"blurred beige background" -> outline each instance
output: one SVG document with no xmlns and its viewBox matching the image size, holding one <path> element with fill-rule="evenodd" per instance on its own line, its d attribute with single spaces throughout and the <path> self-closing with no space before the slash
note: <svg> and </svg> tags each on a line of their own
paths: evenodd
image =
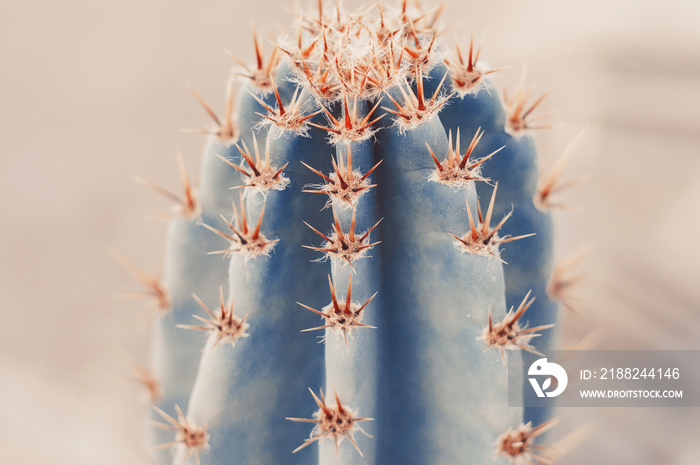
<svg viewBox="0 0 700 465">
<path fill-rule="evenodd" d="M 190 81 L 220 111 L 230 59 L 221 52 L 224 47 L 249 60 L 252 56 L 250 19 L 268 34 L 292 24 L 281 0 L 138 1 L 134 0 L 1 0 L 0 5 L 0 212 L 0 301 L 2 320 L 0 327 L 0 455 L 3 463 L 63 465 L 145 463 L 141 435 L 145 405 L 138 402 L 139 390 L 119 377 L 127 373 L 125 352 L 144 361 L 148 335 L 144 313 L 148 305 L 118 299 L 119 292 L 136 289 L 135 283 L 105 252 L 112 245 L 148 270 L 159 267 L 165 225 L 148 219 L 166 208 L 166 202 L 131 181 L 136 173 L 175 190 L 178 186 L 174 151 L 181 149 L 192 172 L 196 173 L 201 139 L 177 130 L 209 124 L 184 85 Z M 589 274 L 579 316 L 564 315 L 562 344 L 569 347 L 598 327 L 605 327 L 601 349 L 700 349 L 700 221 L 698 217 L 700 198 L 700 4 L 692 1 L 609 0 L 477 0 L 448 3 L 446 17 L 462 26 L 452 33 L 463 41 L 487 33 L 483 56 L 492 67 L 512 66 L 495 78 L 501 84 L 515 84 L 525 63 L 528 77 L 540 91 L 557 84 L 544 106 L 560 109 L 552 119 L 562 127 L 537 134 L 544 165 L 549 166 L 584 125 L 591 127 L 568 170 L 570 177 L 587 172 L 591 179 L 563 197 L 575 209 L 557 214 L 558 248 L 562 256 L 584 242 L 593 248 L 585 266 Z M 561 409 L 562 433 L 592 421 L 598 427 L 587 445 L 568 455 L 563 464 L 700 464 L 700 409 L 607 409 Z"/>
</svg>

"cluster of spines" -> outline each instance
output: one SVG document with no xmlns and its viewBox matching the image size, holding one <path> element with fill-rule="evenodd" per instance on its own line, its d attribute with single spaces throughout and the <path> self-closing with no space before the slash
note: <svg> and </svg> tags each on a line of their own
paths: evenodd
<svg viewBox="0 0 700 465">
<path fill-rule="evenodd" d="M 497 322 L 493 322 L 490 309 L 489 311 L 488 324 L 484 329 L 481 338 L 486 344 L 486 350 L 493 348 L 497 349 L 501 353 L 504 364 L 506 350 L 524 350 L 538 355 L 542 355 L 532 347 L 529 343 L 533 338 L 540 336 L 537 332 L 543 330 L 553 328 L 553 324 L 539 326 L 530 328 L 526 328 L 522 326 L 520 320 L 531 305 L 535 301 L 535 297 L 529 300 L 530 292 L 524 298 L 517 310 L 511 308 L 502 321 Z"/>
<path fill-rule="evenodd" d="M 401 121 L 419 125 L 421 119 L 434 117 L 451 96 L 439 94 L 447 73 L 431 97 L 426 100 L 423 89 L 423 68 L 430 64 L 436 33 L 434 26 L 438 11 L 428 25 L 430 41 L 421 40 L 414 24 L 426 19 L 427 13 L 410 19 L 405 0 L 399 14 L 401 26 L 389 32 L 384 11 L 380 6 L 380 26 L 376 31 L 377 41 L 389 45 L 388 58 L 379 59 L 374 54 L 365 64 L 353 64 L 351 69 L 343 69 L 337 56 L 330 58 L 328 40 L 331 31 L 346 36 L 351 35 L 352 21 L 342 26 L 340 8 L 334 21 L 327 22 L 319 5 L 319 20 L 304 16 L 307 31 L 318 31 L 318 36 L 306 49 L 288 53 L 296 70 L 308 80 L 301 85 L 316 91 L 316 98 L 329 104 L 342 97 L 344 116 L 337 120 L 322 102 L 320 110 L 304 115 L 298 86 L 286 110 L 272 77 L 279 60 L 276 47 L 265 66 L 255 34 L 257 69 L 246 69 L 247 75 L 263 94 L 272 90 L 277 100 L 277 109 L 273 108 L 255 96 L 268 113 L 259 115 L 279 127 L 304 133 L 306 123 L 322 128 L 331 133 L 333 142 L 364 140 L 373 134 L 373 125 L 385 115 L 370 120 L 380 101 L 360 120 L 357 116 L 357 98 L 385 95 L 396 108 L 382 107 Z M 352 267 L 352 260 L 379 242 L 364 243 L 376 224 L 363 235 L 354 234 L 355 201 L 363 192 L 375 186 L 366 182 L 379 163 L 364 174 L 353 172 L 351 150 L 348 144 L 347 164 L 340 159 L 334 163 L 335 172 L 326 175 L 306 165 L 327 182 L 307 191 L 328 194 L 332 204 L 349 204 L 354 211 L 351 230 L 344 234 L 336 217 L 329 237 L 312 228 L 328 242 L 322 247 L 310 247 L 347 261 Z M 278 240 L 268 240 L 260 233 L 264 207 L 254 228 L 248 225 L 245 208 L 242 202 L 240 217 L 234 205 L 234 219 L 230 222 L 224 218 L 233 234 L 227 235 L 207 224 L 202 225 L 228 240 L 231 247 L 217 253 L 243 253 L 250 257 L 268 253 Z M 428 146 L 437 168 L 431 180 L 453 185 L 478 180 L 487 181 L 478 174 L 478 166 L 499 151 L 497 150 L 471 164 L 470 157 L 483 132 L 477 132 L 463 157 L 458 144 L 453 153 L 450 133 L 450 151 L 442 163 Z M 502 322 L 494 324 L 490 318 L 482 336 L 488 347 L 494 346 L 502 351 L 516 347 L 531 350 L 527 342 L 539 331 L 552 325 L 528 329 L 520 326 L 518 320 L 530 305 L 526 298 L 515 313 L 511 311 Z M 239 166 L 228 160 L 222 160 L 246 176 L 245 189 L 284 189 L 286 184 L 282 173 L 286 166 L 277 169 L 270 166 L 268 150 L 262 160 L 255 140 L 255 159 L 244 143 L 236 144 L 248 167 Z M 496 233 L 508 216 L 491 229 L 492 197 L 485 219 L 479 209 L 479 225 L 475 224 L 467 203 L 469 229 L 463 237 L 453 235 L 456 241 L 471 252 L 486 253 L 498 257 L 498 244 L 528 236 L 498 238 Z M 330 308 L 319 311 L 300 304 L 324 317 L 328 324 L 318 328 L 338 327 L 346 338 L 354 327 L 360 327 L 360 315 L 371 299 L 361 305 L 351 302 L 350 284 L 345 304 L 338 302 L 333 283 L 329 278 L 332 300 Z M 233 302 L 226 308 L 222 296 L 220 312 L 215 314 L 197 297 L 193 296 L 213 319 L 207 320 L 196 316 L 212 327 L 189 327 L 211 331 L 217 342 L 228 341 L 234 344 L 236 338 L 247 336 L 245 319 L 233 316 Z M 476 67 L 481 47 L 473 58 L 473 40 L 466 63 L 458 47 L 457 58 L 444 59 L 452 78 L 452 92 L 458 93 L 466 88 L 476 90 L 484 75 L 494 72 Z M 514 133 L 546 126 L 534 122 L 531 115 L 545 95 L 529 106 L 525 105 L 530 94 L 521 90 L 511 99 L 505 99 L 508 106 L 507 128 Z M 214 135 L 224 142 L 237 142 L 237 133 L 233 112 L 233 86 L 229 80 L 225 118 L 220 120 L 197 92 L 193 92 L 217 126 L 214 131 L 198 131 Z M 195 454 L 206 446 L 206 427 L 193 426 L 177 408 L 179 419 L 175 420 L 164 414 L 182 442 Z M 183 170 L 184 197 L 180 197 L 152 184 L 148 185 L 176 202 L 177 213 L 185 217 L 198 216 L 199 210 L 193 188 Z M 128 265 L 156 299 L 161 310 L 169 308 L 168 292 L 159 280 L 146 274 L 128 261 Z M 538 206 L 545 209 L 554 206 L 549 196 L 557 190 L 556 182 L 562 166 L 560 162 L 538 188 Z M 313 394 L 320 408 L 313 421 L 318 422 L 314 436 L 302 446 L 325 437 L 319 418 L 330 408 Z M 538 427 L 523 426 L 519 432 L 533 438 L 551 425 L 544 424 Z M 325 126 L 307 121 L 321 111 L 328 116 L 329 125 Z M 551 295 L 555 296 L 571 283 L 561 278 L 557 284 L 553 279 Z M 383 78 L 390 79 L 404 100 L 400 103 L 390 94 L 388 81 L 382 83 Z M 312 52 L 324 46 L 313 72 L 308 62 Z M 140 368 L 137 375 L 149 387 L 157 384 Z M 405 34 L 397 59 L 395 55 L 395 38 Z M 351 312 L 350 323 L 338 323 L 337 315 Z M 335 414 L 352 411 L 343 407 L 336 395 Z M 237 330 L 236 335 L 224 332 L 224 320 Z M 408 35 L 414 38 L 414 49 L 405 44 Z M 503 436 L 500 447 L 510 440 L 509 432 Z M 355 107 L 350 111 L 348 95 L 354 99 Z M 364 91 L 374 85 L 375 93 Z M 197 437 L 193 439 L 187 435 L 194 431 Z M 515 450 L 509 442 L 508 453 Z M 342 437 L 335 435 L 336 445 Z M 354 34 L 363 33 L 360 27 Z"/>
<path fill-rule="evenodd" d="M 247 168 L 241 166 L 219 155 L 218 157 L 228 165 L 241 173 L 244 177 L 245 183 L 241 186 L 231 187 L 234 188 L 244 188 L 244 194 L 251 192 L 260 192 L 265 193 L 270 190 L 283 190 L 290 181 L 282 174 L 287 164 L 279 168 L 271 166 L 270 159 L 269 143 L 266 139 L 266 144 L 264 158 L 261 157 L 257 141 L 257 137 L 253 133 L 254 149 L 254 156 L 250 151 L 246 145 L 245 141 L 242 141 L 243 148 L 236 142 L 236 147 L 247 164 Z"/>
<path fill-rule="evenodd" d="M 361 196 L 377 184 L 371 184 L 368 178 L 377 167 L 381 164 L 381 160 L 363 174 L 353 169 L 352 160 L 352 152 L 351 145 L 348 145 L 346 161 L 343 161 L 342 154 L 338 154 L 337 160 L 332 160 L 334 171 L 327 176 L 314 168 L 303 162 L 304 166 L 322 178 L 326 182 L 323 184 L 313 185 L 303 190 L 303 192 L 318 193 L 328 195 L 330 199 L 328 205 L 349 206 L 354 207 Z"/>
<path fill-rule="evenodd" d="M 529 422 L 516 428 L 511 428 L 499 437 L 496 442 L 496 456 L 501 456 L 507 459 L 514 465 L 518 464 L 533 465 L 548 465 L 553 462 L 547 458 L 547 450 L 550 447 L 534 443 L 535 439 L 546 432 L 558 423 L 558 419 L 553 419 L 534 427 Z"/>
<path fill-rule="evenodd" d="M 363 311 L 374 298 L 377 294 L 376 292 L 362 304 L 352 301 L 352 276 L 351 274 L 348 283 L 348 288 L 345 301 L 339 300 L 331 276 L 328 276 L 329 285 L 332 302 L 320 311 L 302 303 L 296 302 L 301 306 L 323 317 L 325 321 L 324 325 L 312 328 L 302 330 L 302 332 L 312 331 L 330 328 L 336 329 L 341 331 L 346 344 L 348 335 L 355 329 L 361 327 L 376 329 L 376 327 L 361 323 Z"/>
<path fill-rule="evenodd" d="M 359 431 L 371 438 L 357 423 L 363 421 L 371 421 L 373 418 L 363 418 L 355 417 L 353 411 L 348 407 L 342 404 L 337 393 L 334 389 L 335 406 L 328 404 L 325 399 L 322 388 L 320 391 L 320 398 L 309 388 L 311 394 L 319 408 L 310 419 L 302 418 L 287 417 L 286 419 L 291 421 L 307 423 L 311 423 L 315 425 L 309 438 L 305 442 L 291 453 L 295 453 L 316 441 L 321 441 L 327 439 L 332 439 L 335 444 L 337 454 L 341 442 L 347 438 L 362 457 L 362 453 L 354 438 L 354 432 Z"/>
<path fill-rule="evenodd" d="M 476 93 L 484 81 L 484 77 L 490 74 L 496 73 L 502 69 L 495 69 L 491 70 L 481 66 L 478 62 L 481 51 L 481 44 L 478 47 L 475 53 L 473 36 L 471 36 L 468 57 L 465 62 L 461 49 L 458 43 L 455 44 L 455 49 L 454 56 L 449 56 L 445 58 L 444 62 L 450 71 L 453 91 L 462 96 Z"/>
<path fill-rule="evenodd" d="M 535 234 L 533 233 L 513 237 L 507 236 L 499 237 L 498 232 L 512 214 L 510 213 L 503 217 L 495 226 L 491 227 L 491 222 L 498 184 L 497 182 L 494 187 L 485 217 L 482 213 L 481 205 L 478 205 L 478 225 L 475 221 L 468 202 L 466 205 L 469 223 L 469 230 L 461 237 L 451 234 L 459 244 L 463 251 L 479 255 L 491 256 L 496 258 L 506 264 L 500 257 L 499 246 L 502 244 L 529 237 Z"/>
<path fill-rule="evenodd" d="M 217 115 L 211 107 L 193 87 L 190 87 L 190 90 L 199 103 L 215 124 L 215 128 L 211 130 L 194 129 L 189 131 L 195 133 L 214 136 L 225 143 L 230 143 L 238 138 L 238 129 L 235 123 L 234 108 L 234 79 L 230 77 L 227 83 L 226 102 L 226 108 L 223 120 Z"/>
<path fill-rule="evenodd" d="M 127 294 L 128 298 L 147 299 L 155 301 L 154 311 L 160 313 L 166 313 L 170 311 L 172 302 L 170 293 L 160 277 L 160 273 L 150 274 L 131 261 L 121 254 L 113 251 L 114 258 L 122 264 L 134 277 L 141 285 L 143 289 L 140 291 Z"/>
<path fill-rule="evenodd" d="M 455 147 L 453 149 L 451 129 L 449 132 L 448 139 L 449 146 L 447 158 L 444 161 L 440 162 L 426 141 L 426 145 L 431 156 L 437 167 L 429 180 L 445 184 L 456 189 L 466 186 L 471 181 L 490 181 L 490 179 L 481 177 L 480 166 L 505 147 L 497 149 L 480 159 L 475 161 L 471 161 L 471 156 L 484 133 L 479 127 L 463 156 L 460 151 L 460 136 L 458 127 Z"/>
<path fill-rule="evenodd" d="M 231 221 L 227 220 L 222 214 L 221 218 L 231 230 L 234 235 L 229 235 L 205 223 L 201 225 L 229 241 L 229 246 L 227 249 L 209 252 L 213 254 L 224 254 L 241 253 L 248 259 L 263 255 L 268 255 L 280 239 L 268 240 L 261 231 L 262 223 L 264 215 L 264 203 L 254 228 L 249 225 L 244 201 L 241 196 L 240 207 L 240 216 L 234 202 L 233 206 L 233 217 Z"/>
<path fill-rule="evenodd" d="M 234 300 L 232 296 L 228 304 L 224 301 L 223 289 L 220 285 L 219 290 L 220 297 L 219 310 L 216 314 L 210 310 L 208 306 L 195 294 L 192 295 L 202 309 L 209 315 L 211 319 L 207 319 L 197 315 L 192 316 L 207 326 L 185 325 L 178 325 L 179 328 L 204 331 L 210 334 L 210 341 L 207 346 L 212 347 L 221 344 L 230 343 L 233 348 L 237 340 L 250 335 L 246 332 L 250 325 L 246 321 L 247 315 L 240 318 L 234 314 Z"/>
<path fill-rule="evenodd" d="M 320 247 L 303 245 L 305 247 L 325 253 L 324 258 L 328 258 L 338 260 L 345 262 L 352 268 L 355 261 L 366 256 L 367 251 L 382 241 L 370 242 L 370 235 L 375 228 L 380 224 L 380 220 L 368 230 L 362 233 L 356 233 L 356 223 L 355 219 L 356 211 L 353 206 L 352 218 L 349 230 L 344 233 L 336 215 L 334 207 L 332 207 L 334 220 L 332 227 L 333 231 L 330 234 L 326 235 L 307 223 L 304 223 L 325 240 L 324 244 Z"/>
<path fill-rule="evenodd" d="M 209 434 L 207 431 L 207 425 L 199 425 L 195 424 L 186 417 L 179 406 L 175 404 L 175 410 L 177 414 L 177 419 L 174 418 L 155 406 L 156 412 L 168 423 L 153 422 L 154 426 L 163 429 L 174 432 L 175 436 L 174 441 L 157 446 L 157 449 L 167 449 L 177 447 L 182 445 L 186 451 L 185 462 L 190 456 L 194 455 L 197 465 L 200 464 L 199 451 L 208 449 Z"/>
</svg>

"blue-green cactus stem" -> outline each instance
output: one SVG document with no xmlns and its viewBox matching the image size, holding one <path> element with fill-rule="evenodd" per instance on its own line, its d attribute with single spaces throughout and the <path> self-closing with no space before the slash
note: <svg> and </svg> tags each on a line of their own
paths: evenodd
<svg viewBox="0 0 700 465">
<path fill-rule="evenodd" d="M 378 463 L 426 464 L 491 463 L 495 439 L 509 427 L 518 424 L 523 411 L 507 407 L 507 374 L 498 354 L 493 351 L 484 353 L 484 345 L 477 340 L 488 320 L 488 311 L 500 318 L 505 312 L 503 273 L 498 258 L 461 253 L 450 234 L 463 235 L 468 226 L 464 197 L 476 212 L 476 197 L 473 184 L 466 190 L 457 191 L 428 179 L 435 166 L 426 148 L 426 143 L 437 153 L 447 154 L 447 138 L 439 119 L 435 118 L 403 133 L 398 127 L 390 127 L 379 134 L 376 156 L 385 161 L 377 176 L 379 213 L 384 219 L 382 226 L 380 315 L 377 331 L 381 340 L 378 410 L 376 419 Z"/>
<path fill-rule="evenodd" d="M 527 461 L 532 451 L 526 445 L 519 453 L 508 445 L 530 430 L 539 442 L 551 423 L 535 429 L 520 423 L 543 424 L 552 411 L 508 407 L 507 402 L 522 394 L 524 367 L 533 359 L 518 349 L 543 350 L 554 346 L 557 306 L 545 292 L 552 273 L 552 218 L 533 203 L 537 185 L 537 153 L 525 119 L 542 99 L 524 111 L 522 90 L 505 110 L 471 43 L 468 54 L 448 55 L 434 24 L 439 15 L 401 2 L 396 9 L 379 7 L 379 18 L 372 18 L 369 11 L 355 15 L 335 14 L 302 15 L 297 43 L 279 45 L 265 62 L 255 38 L 256 66 L 236 71 L 247 79 L 236 102 L 238 121 L 234 119 L 233 88 L 230 80 L 225 115 L 221 119 L 194 93 L 217 124 L 203 154 L 199 213 L 175 219 L 168 232 L 165 284 L 171 290 L 172 312 L 161 316 L 156 326 L 155 363 L 166 394 L 159 407 L 176 418 L 175 403 L 185 410 L 156 441 L 175 444 L 175 452 L 157 456 L 158 465 L 182 464 L 195 453 L 203 465 L 445 465 Z M 188 444 L 189 430 L 200 435 Z M 514 363 L 507 374 L 506 353 Z"/>
<path fill-rule="evenodd" d="M 373 417 L 377 408 L 377 380 L 379 368 L 376 357 L 380 346 L 376 329 L 379 319 L 379 307 L 373 298 L 379 289 L 379 244 L 368 251 L 365 257 L 355 260 L 351 267 L 348 263 L 337 260 L 332 261 L 332 276 L 337 297 L 342 308 L 346 308 L 348 288 L 351 279 L 351 296 L 353 309 L 362 308 L 356 327 L 351 326 L 347 335 L 340 326 L 326 328 L 325 335 L 326 392 L 329 398 L 335 389 L 343 403 L 361 417 Z M 362 234 L 377 224 L 375 187 L 362 192 L 354 208 L 348 202 L 334 201 L 333 206 L 343 231 L 350 231 L 354 216 L 356 233 Z M 336 147 L 336 159 L 347 167 L 348 154 L 351 154 L 354 179 L 369 172 L 374 166 L 373 141 L 369 139 L 361 142 L 339 143 Z M 329 439 L 320 444 L 320 465 L 347 465 L 358 463 L 360 456 L 349 439 L 344 439 L 337 454 L 335 443 Z M 376 462 L 376 429 L 373 421 L 366 421 L 359 426 L 363 429 L 354 432 L 353 437 L 367 464 Z M 372 242 L 376 238 L 381 225 L 372 231 Z M 375 178 L 374 172 L 367 178 L 370 186 Z"/>
<path fill-rule="evenodd" d="M 533 200 L 537 186 L 538 167 L 535 143 L 531 135 L 521 133 L 514 136 L 506 127 L 510 124 L 499 96 L 489 79 L 481 77 L 473 90 L 463 95 L 457 94 L 452 96 L 449 103 L 440 115 L 446 130 L 456 134 L 459 128 L 459 143 L 465 148 L 479 127 L 486 132 L 478 146 L 484 154 L 505 147 L 482 167 L 482 176 L 490 179 L 491 183 L 480 183 L 477 188 L 480 198 L 490 198 L 494 183 L 498 182 L 499 188 L 493 212 L 498 217 L 512 212 L 512 216 L 503 226 L 499 234 L 515 236 L 534 233 L 532 237 L 507 244 L 501 254 L 501 258 L 508 264 L 504 266 L 507 308 L 517 307 L 523 297 L 529 290 L 536 299 L 528 313 L 527 322 L 529 327 L 553 324 L 557 321 L 558 305 L 547 296 L 546 288 L 552 273 L 553 261 L 553 235 L 551 214 L 535 207 Z M 540 337 L 533 339 L 532 345 L 538 351 L 554 347 L 555 330 L 546 330 Z M 541 423 L 550 417 L 552 409 L 525 409 L 525 422 Z M 530 353 L 524 353 L 525 368 L 534 360 Z M 458 88 L 450 76 L 451 89 Z M 528 389 L 532 388 L 526 383 L 523 388 Z"/>
<path fill-rule="evenodd" d="M 176 217 L 169 226 L 165 244 L 164 284 L 170 295 L 172 304 L 170 312 L 160 317 L 154 327 L 153 350 L 152 355 L 156 378 L 163 387 L 164 395 L 157 406 L 170 415 L 176 416 L 174 409 L 176 404 L 186 412 L 201 356 L 201 337 L 177 326 L 192 323 L 192 315 L 200 313 L 201 309 L 193 298 L 193 293 L 206 301 L 216 302 L 219 285 L 226 285 L 225 278 L 229 264 L 219 255 L 211 255 L 220 245 L 215 235 L 201 226 L 202 221 L 221 227 L 223 223 L 219 216 L 219 212 L 231 210 L 231 188 L 241 184 L 241 176 L 234 170 L 226 166 L 217 155 L 230 156 L 236 150 L 232 143 L 222 142 L 217 136 L 211 136 L 207 142 L 202 163 L 202 185 L 197 196 L 198 211 L 190 218 Z M 153 426 L 153 436 L 149 441 L 153 447 L 172 441 L 172 433 Z M 172 455 L 170 449 L 154 453 L 154 458 L 160 464 L 170 463 Z M 154 411 L 152 419 L 163 420 Z"/>
<path fill-rule="evenodd" d="M 319 308 L 326 304 L 328 268 L 312 262 L 318 254 L 301 246 L 313 243 L 315 235 L 301 220 L 316 224 L 330 224 L 330 212 L 322 209 L 326 199 L 301 192 L 304 186 L 316 181 L 313 174 L 298 161 L 303 161 L 329 172 L 331 147 L 327 145 L 320 130 L 311 131 L 314 137 L 307 138 L 291 134 L 277 134 L 278 128 L 273 128 L 269 133 L 270 149 L 274 164 L 281 165 L 290 162 L 284 173 L 291 181 L 285 190 L 267 192 L 262 231 L 269 240 L 279 239 L 269 256 L 260 256 L 248 259 L 239 253 L 233 254 L 229 274 L 231 295 L 235 297 L 235 312 L 247 316 L 250 336 L 231 346 L 219 346 L 204 352 L 196 384 L 192 394 L 188 416 L 198 424 L 208 424 L 211 433 L 210 450 L 202 455 L 202 464 L 244 463 L 249 465 L 277 463 L 306 465 L 318 461 L 318 449 L 309 447 L 292 455 L 303 435 L 298 424 L 285 420 L 289 416 L 304 414 L 303 406 L 308 405 L 308 387 L 320 388 L 324 380 L 323 346 L 313 337 L 305 337 L 300 331 L 317 325 L 318 320 L 314 314 L 298 307 L 297 301 Z M 247 198 L 248 218 L 257 219 L 263 207 L 262 194 Z"/>
<path fill-rule="evenodd" d="M 504 131 L 485 133 L 480 144 L 486 151 L 506 146 L 485 165 L 481 174 L 499 183 L 498 195 L 494 207 L 494 215 L 504 215 L 512 210 L 512 216 L 502 227 L 500 234 L 515 236 L 534 233 L 534 236 L 507 244 L 501 254 L 501 258 L 508 264 L 504 266 L 506 289 L 506 303 L 508 307 L 517 307 L 524 295 L 530 290 L 536 299 L 526 316 L 529 327 L 556 324 L 558 319 L 558 304 L 549 297 L 546 290 L 552 274 L 553 262 L 553 226 L 551 212 L 538 209 L 533 202 L 537 186 L 538 172 L 537 155 L 534 140 L 530 134 L 514 136 Z M 541 336 L 533 339 L 532 344 L 537 352 L 553 348 L 556 341 L 556 331 L 551 329 L 542 332 Z M 551 409 L 532 409 L 525 411 L 525 422 L 531 421 L 536 425 L 546 421 L 552 413 Z M 492 188 L 489 184 L 482 183 L 477 187 L 480 197 L 489 198 Z M 524 364 L 526 368 L 536 359 L 537 355 L 523 352 Z M 528 382 L 523 389 L 532 389 Z"/>
<path fill-rule="evenodd" d="M 163 396 L 157 407 L 174 416 L 174 404 L 186 410 L 191 391 L 193 387 L 201 354 L 201 336 L 179 329 L 176 325 L 191 324 L 192 314 L 199 314 L 201 310 L 191 295 L 195 293 L 204 299 L 216 299 L 217 286 L 227 284 L 221 280 L 226 274 L 227 264 L 218 256 L 207 254 L 219 245 L 213 235 L 200 226 L 197 219 L 177 218 L 170 224 L 166 242 L 166 257 L 164 283 L 170 294 L 172 305 L 171 310 L 159 318 L 154 328 L 153 350 L 152 354 L 153 364 L 156 370 L 154 374 L 163 387 Z M 161 429 L 154 429 L 153 446 L 172 442 L 172 433 Z M 170 463 L 171 451 L 162 451 L 154 455 L 159 464 Z M 151 418 L 160 420 L 159 415 L 153 413 Z"/>
</svg>

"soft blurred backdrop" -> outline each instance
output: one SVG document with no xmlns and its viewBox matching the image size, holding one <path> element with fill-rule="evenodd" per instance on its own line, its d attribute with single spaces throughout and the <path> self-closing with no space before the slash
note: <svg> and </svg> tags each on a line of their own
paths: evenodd
<svg viewBox="0 0 700 465">
<path fill-rule="evenodd" d="M 225 82 L 232 62 L 222 51 L 224 47 L 252 61 L 251 19 L 268 40 L 267 51 L 276 31 L 291 26 L 288 4 L 279 0 L 176 0 L 1 0 L 0 5 L 0 287 L 0 452 L 3 463 L 68 465 L 146 463 L 146 451 L 141 442 L 145 404 L 139 400 L 140 389 L 123 379 L 129 356 L 146 361 L 149 303 L 121 300 L 118 294 L 138 287 L 106 251 L 112 246 L 151 272 L 160 266 L 165 223 L 151 219 L 169 205 L 132 180 L 137 174 L 171 189 L 180 188 L 174 154 L 181 149 L 191 172 L 196 173 L 202 138 L 178 132 L 182 127 L 204 127 L 210 123 L 185 87 L 188 81 L 221 112 Z M 449 33 L 465 44 L 472 32 L 477 39 L 487 32 L 482 56 L 492 67 L 511 66 L 494 77 L 499 85 L 514 86 L 527 64 L 527 79 L 539 92 L 556 85 L 542 106 L 559 111 L 550 119 L 562 126 L 536 134 L 544 166 L 549 167 L 583 126 L 590 128 L 568 168 L 567 176 L 589 175 L 588 182 L 561 196 L 573 209 L 557 212 L 558 252 L 562 258 L 581 245 L 589 247 L 578 315 L 564 313 L 562 345 L 569 348 L 598 328 L 604 328 L 598 349 L 700 349 L 700 218 L 700 27 L 700 3 L 690 1 L 452 0 L 444 17 L 461 27 Z M 562 433 L 592 422 L 596 429 L 588 442 L 561 461 L 570 464 L 700 464 L 700 409 L 560 409 Z"/>
</svg>

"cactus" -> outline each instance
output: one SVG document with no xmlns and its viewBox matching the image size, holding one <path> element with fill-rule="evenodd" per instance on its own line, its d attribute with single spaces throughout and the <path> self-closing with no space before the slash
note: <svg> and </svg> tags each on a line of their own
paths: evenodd
<svg viewBox="0 0 700 465">
<path fill-rule="evenodd" d="M 195 192 L 184 173 L 184 199 L 151 185 L 179 203 L 168 230 L 163 282 L 136 271 L 158 298 L 162 310 L 154 326 L 153 376 L 138 366 L 137 376 L 157 394 L 151 442 L 158 446 L 157 463 L 256 464 L 439 464 L 504 462 L 544 463 L 532 443 L 555 423 L 550 412 L 507 407 L 508 380 L 522 384 L 522 370 L 506 373 L 505 356 L 527 363 L 528 355 L 553 346 L 558 307 L 552 282 L 552 225 L 549 196 L 556 180 L 550 176 L 538 187 L 532 113 L 543 98 L 526 107 L 528 93 L 521 90 L 504 105 L 482 65 L 472 40 L 466 60 L 459 47 L 451 53 L 437 40 L 440 9 L 428 11 L 402 3 L 394 8 L 379 7 L 351 14 L 340 9 L 301 15 L 295 40 L 280 39 L 267 61 L 254 33 L 256 65 L 250 68 L 238 60 L 245 84 L 234 100 L 234 80 L 229 78 L 225 114 L 220 118 L 197 92 L 193 93 L 217 125 L 208 134 L 199 189 Z"/>
</svg>

